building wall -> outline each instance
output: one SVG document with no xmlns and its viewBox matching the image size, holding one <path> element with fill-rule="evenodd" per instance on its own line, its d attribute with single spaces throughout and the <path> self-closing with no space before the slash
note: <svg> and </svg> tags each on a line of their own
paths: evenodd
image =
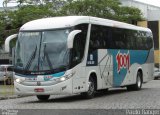
<svg viewBox="0 0 160 115">
<path fill-rule="evenodd" d="M 143 15 L 146 20 L 151 21 L 159 20 L 160 18 L 160 7 L 159 7 L 152 5 L 146 4 L 138 1 L 132 0 L 120 0 L 120 2 L 121 2 L 123 6 L 135 7 L 140 9 L 142 11 Z"/>
<path fill-rule="evenodd" d="M 154 44 L 155 51 L 154 52 L 155 64 L 160 64 L 160 20 L 159 22 L 160 18 L 160 7 L 155 6 L 143 3 L 133 0 L 120 0 L 123 6 L 135 7 L 140 9 L 142 11 L 143 15 L 143 17 L 148 21 L 141 21 L 137 22 L 137 24 L 138 26 L 147 27 L 151 29 L 153 34 Z"/>
<path fill-rule="evenodd" d="M 160 20 L 160 9 L 158 10 L 148 10 L 148 21 L 159 20 Z"/>
<path fill-rule="evenodd" d="M 137 25 L 143 27 L 148 27 L 148 25 L 147 21 L 139 21 L 138 20 Z"/>
<path fill-rule="evenodd" d="M 137 24 L 138 26 L 147 27 L 151 29 L 153 34 L 154 46 L 155 50 L 154 53 L 154 58 L 155 64 L 159 64 L 160 62 L 160 21 L 141 21 L 137 22 Z"/>
<path fill-rule="evenodd" d="M 159 21 L 148 21 L 148 29 L 149 27 L 152 31 L 154 42 L 154 46 L 155 50 L 159 50 Z"/>
<path fill-rule="evenodd" d="M 150 28 L 152 30 L 154 42 L 154 49 L 155 47 L 154 55 L 155 59 L 154 57 L 155 63 L 159 63 L 160 61 L 159 57 L 160 59 L 159 55 L 160 57 L 159 53 L 160 55 L 159 50 L 159 30 L 160 26 L 159 25 L 159 21 L 149 21 L 148 24 L 148 28 Z"/>
<path fill-rule="evenodd" d="M 17 10 L 19 8 L 16 6 L 12 7 L 8 7 L 6 8 L 0 7 L 0 11 L 10 10 L 13 11 Z"/>
</svg>

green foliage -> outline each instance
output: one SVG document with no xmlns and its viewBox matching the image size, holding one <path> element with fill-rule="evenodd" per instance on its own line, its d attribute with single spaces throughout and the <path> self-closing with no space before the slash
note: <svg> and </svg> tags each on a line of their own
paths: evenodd
<svg viewBox="0 0 160 115">
<path fill-rule="evenodd" d="M 142 20 L 142 14 L 140 10 L 136 8 L 131 7 L 127 7 L 121 6 L 121 3 L 117 0 L 52 0 L 52 2 L 48 2 L 48 0 L 43 0 L 43 2 L 37 5 L 35 4 L 37 4 L 34 0 L 30 2 L 27 2 L 27 0 L 19 0 L 17 1 L 18 5 L 18 10 L 12 11 L 6 11 L 0 12 L 0 47 L 4 42 L 5 38 L 10 35 L 18 32 L 19 28 L 24 24 L 29 21 L 41 18 L 58 16 L 73 15 L 79 15 L 92 16 L 110 19 L 112 19 L 125 22 L 130 23 L 133 21 Z M 25 3 L 28 5 L 23 5 Z"/>
<path fill-rule="evenodd" d="M 68 4 L 65 6 L 64 6 L 62 10 L 63 14 L 68 15 L 86 15 L 100 17 L 112 17 L 113 14 L 114 16 L 114 12 L 115 13 L 113 9 L 117 9 L 115 8 L 120 6 L 117 6 L 120 4 L 118 0 L 78 0 L 76 1 L 71 2 L 73 3 Z"/>
<path fill-rule="evenodd" d="M 69 4 L 67 4 L 62 8 L 61 13 L 63 15 L 79 15 L 94 16 L 103 18 L 112 19 L 120 21 L 128 22 L 129 23 L 133 20 L 142 20 L 142 15 L 140 10 L 136 8 L 131 7 L 127 7 L 121 6 L 121 2 L 120 4 L 119 0 L 75 0 L 77 1 L 73 1 Z"/>
<path fill-rule="evenodd" d="M 19 10 L 12 12 L 9 14 L 10 19 L 12 19 L 11 26 L 14 28 L 18 28 L 20 27 L 25 23 L 29 21 L 34 20 L 40 18 L 50 17 L 55 16 L 55 12 L 54 12 L 50 9 L 51 7 L 51 5 L 49 4 L 45 5 L 43 5 L 35 6 L 31 5 L 20 7 Z"/>
<path fill-rule="evenodd" d="M 140 10 L 139 9 L 134 7 L 129 7 L 126 6 L 122 7 L 118 10 L 117 15 L 116 17 L 118 17 L 116 18 L 120 20 L 118 21 L 123 21 L 129 23 L 131 23 L 133 21 L 138 21 L 143 20 L 142 14 Z"/>
<path fill-rule="evenodd" d="M 19 7 L 19 9 L 14 11 L 6 11 L 0 12 L 0 26 L 1 24 L 0 29 L 0 46 L 5 43 L 4 42 L 5 38 L 10 35 L 13 34 L 17 33 L 20 27 L 27 22 L 33 20 L 40 18 L 51 17 L 55 16 L 56 14 L 52 9 L 53 5 L 49 3 L 48 4 L 42 5 L 37 5 L 39 6 L 34 5 L 30 5 L 24 6 Z"/>
</svg>

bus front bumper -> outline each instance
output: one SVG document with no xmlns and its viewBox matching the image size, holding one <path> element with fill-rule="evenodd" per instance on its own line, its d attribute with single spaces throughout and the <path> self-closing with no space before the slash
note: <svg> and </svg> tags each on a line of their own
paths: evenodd
<svg viewBox="0 0 160 115">
<path fill-rule="evenodd" d="M 72 94 L 72 79 L 68 79 L 68 80 L 58 83 L 54 85 L 44 86 L 29 86 L 23 85 L 14 81 L 14 85 L 15 93 L 18 95 L 50 95 L 54 94 L 52 95 L 67 94 Z"/>
</svg>

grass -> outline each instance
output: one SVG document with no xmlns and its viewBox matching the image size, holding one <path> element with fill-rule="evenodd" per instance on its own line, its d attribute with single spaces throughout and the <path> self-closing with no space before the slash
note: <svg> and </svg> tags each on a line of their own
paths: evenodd
<svg viewBox="0 0 160 115">
<path fill-rule="evenodd" d="M 4 84 L 0 85 L 0 97 L 2 97 L 13 96 L 14 94 L 14 85 L 2 85 Z"/>
</svg>

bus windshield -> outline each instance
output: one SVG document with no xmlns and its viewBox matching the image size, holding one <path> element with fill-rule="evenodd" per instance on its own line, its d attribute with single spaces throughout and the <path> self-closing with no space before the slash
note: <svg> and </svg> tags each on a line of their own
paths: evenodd
<svg viewBox="0 0 160 115">
<path fill-rule="evenodd" d="M 60 30 L 45 31 L 37 32 L 20 32 L 16 46 L 16 50 L 15 55 L 16 53 L 15 62 L 15 71 L 24 71 L 29 72 L 37 74 L 39 72 L 44 72 L 39 74 L 41 74 L 45 73 L 48 71 L 53 71 L 62 68 L 66 68 L 69 63 L 69 50 L 67 47 L 67 38 L 70 31 L 69 29 L 62 29 Z"/>
</svg>

